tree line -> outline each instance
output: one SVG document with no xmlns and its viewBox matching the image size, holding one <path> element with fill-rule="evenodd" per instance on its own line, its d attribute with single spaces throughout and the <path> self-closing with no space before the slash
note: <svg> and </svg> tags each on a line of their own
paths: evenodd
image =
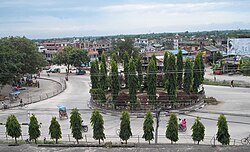
<svg viewBox="0 0 250 152">
<path fill-rule="evenodd" d="M 181 49 L 177 55 L 177 61 L 175 55 L 167 51 L 166 51 L 164 55 L 163 65 L 163 81 L 164 87 L 167 91 L 169 99 L 172 103 L 176 103 L 177 95 L 177 89 L 183 89 L 189 96 L 191 92 L 197 93 L 201 84 L 203 83 L 204 77 L 204 65 L 201 53 L 197 53 L 196 57 L 193 64 L 192 59 L 188 58 L 184 64 L 183 62 L 183 58 Z M 146 73 L 146 77 L 143 77 L 142 62 L 142 55 L 135 56 L 137 57 L 131 56 L 125 50 L 123 61 L 125 86 L 129 91 L 129 103 L 131 103 L 132 110 L 138 103 L 136 95 L 137 91 L 142 91 L 142 86 L 146 89 L 149 101 L 149 103 L 153 105 L 157 105 L 156 100 L 156 95 L 157 81 L 158 73 L 162 73 L 157 70 L 157 60 L 155 55 L 153 54 L 149 61 Z M 96 61 L 91 62 L 91 69 L 90 73 L 92 88 L 90 91 L 94 99 L 102 103 L 106 103 L 106 99 L 105 95 L 109 87 L 111 91 L 112 99 L 113 103 L 116 104 L 118 95 L 120 90 L 120 83 L 118 69 L 118 65 L 117 54 L 113 53 L 111 57 L 110 70 L 107 69 L 106 57 L 104 53 L 102 53 L 100 62 Z"/>
<path fill-rule="evenodd" d="M 99 142 L 104 141 L 106 138 L 104 131 L 105 131 L 103 116 L 98 110 L 93 110 L 92 114 L 90 119 L 93 130 L 93 138 Z M 72 109 L 70 119 L 70 124 L 71 132 L 78 145 L 80 139 L 83 139 L 82 132 L 83 131 L 82 124 L 82 119 L 78 109 L 74 108 L 76 109 Z M 168 121 L 166 125 L 165 137 L 171 141 L 171 145 L 179 140 L 178 133 L 179 125 L 177 119 L 176 113 L 171 113 Z M 224 115 L 220 115 L 217 122 L 218 129 L 217 131 L 216 138 L 221 144 L 225 145 L 229 145 L 230 141 L 230 136 L 228 130 L 228 126 L 226 118 Z M 119 136 L 121 140 L 125 141 L 126 145 L 132 134 L 130 122 L 130 114 L 126 111 L 122 111 L 120 119 L 120 129 Z M 15 139 L 15 143 L 17 144 L 17 140 L 21 135 L 22 132 L 21 127 L 15 115 L 11 115 L 7 117 L 6 127 L 6 131 L 8 135 Z M 142 139 L 143 138 L 150 143 L 154 138 L 154 124 L 153 115 L 150 111 L 145 114 L 143 125 L 142 127 L 143 131 Z M 191 128 L 192 132 L 192 137 L 193 141 L 199 143 L 204 140 L 205 132 L 205 127 L 202 123 L 200 118 L 198 116 Z M 38 139 L 41 135 L 40 126 L 36 116 L 33 114 L 31 115 L 28 130 L 30 140 L 34 140 L 36 144 Z M 59 123 L 56 119 L 56 117 L 52 117 L 51 122 L 49 128 L 49 132 L 51 139 L 55 139 L 57 145 L 58 140 L 62 138 L 62 133 L 61 128 Z"/>
<path fill-rule="evenodd" d="M 42 67 L 46 65 L 47 63 L 45 59 L 37 50 L 36 46 L 34 42 L 24 37 L 6 37 L 0 39 L 0 83 L 1 85 L 10 84 L 14 81 L 17 81 L 26 74 L 33 74 L 38 73 L 38 72 L 41 68 Z"/>
</svg>

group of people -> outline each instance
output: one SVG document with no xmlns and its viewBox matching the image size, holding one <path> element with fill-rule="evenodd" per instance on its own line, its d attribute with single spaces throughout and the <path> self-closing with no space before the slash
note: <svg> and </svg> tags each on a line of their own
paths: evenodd
<svg viewBox="0 0 250 152">
<path fill-rule="evenodd" d="M 186 128 L 186 119 L 183 119 L 183 121 L 180 117 L 179 119 L 179 128 L 182 129 Z"/>
</svg>

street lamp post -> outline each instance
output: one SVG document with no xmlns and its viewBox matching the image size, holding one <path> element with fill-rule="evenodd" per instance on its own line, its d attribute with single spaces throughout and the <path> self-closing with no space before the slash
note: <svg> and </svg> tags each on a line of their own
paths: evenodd
<svg viewBox="0 0 250 152">
<path fill-rule="evenodd" d="M 155 144 L 157 144 L 158 138 L 158 129 L 159 125 L 160 117 L 161 108 L 158 108 L 156 111 L 156 123 L 155 136 Z"/>
</svg>

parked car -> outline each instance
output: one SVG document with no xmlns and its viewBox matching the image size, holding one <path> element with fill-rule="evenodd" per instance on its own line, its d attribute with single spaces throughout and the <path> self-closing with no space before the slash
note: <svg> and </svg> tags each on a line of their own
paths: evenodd
<svg viewBox="0 0 250 152">
<path fill-rule="evenodd" d="M 60 73 L 60 68 L 56 68 L 54 69 L 50 69 L 45 72 L 49 73 Z"/>
</svg>

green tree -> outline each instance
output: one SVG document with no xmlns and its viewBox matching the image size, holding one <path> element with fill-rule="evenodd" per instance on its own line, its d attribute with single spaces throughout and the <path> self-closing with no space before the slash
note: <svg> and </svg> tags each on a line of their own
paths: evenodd
<svg viewBox="0 0 250 152">
<path fill-rule="evenodd" d="M 226 117 L 222 114 L 221 114 L 218 119 L 217 126 L 218 126 L 218 130 L 216 135 L 216 139 L 223 145 L 229 145 L 230 139 L 230 135 L 228 131 L 228 125 L 226 119 Z"/>
<path fill-rule="evenodd" d="M 34 42 L 24 37 L 8 37 L 4 38 L 1 38 L 0 41 L 0 84 L 4 85 L 6 84 L 10 84 L 15 80 L 19 80 L 25 74 L 34 74 L 38 72 L 41 68 L 47 64 L 47 62 L 43 56 L 36 50 L 36 46 Z"/>
<path fill-rule="evenodd" d="M 205 70 L 204 61 L 203 63 L 202 53 L 199 52 L 198 54 L 199 56 L 199 62 L 200 76 L 200 84 L 202 84 L 204 80 Z"/>
<path fill-rule="evenodd" d="M 175 58 L 174 54 L 170 53 L 169 55 L 168 62 L 168 70 L 167 70 L 169 74 L 168 75 L 168 82 L 172 82 L 170 83 L 169 84 L 167 90 L 168 91 L 169 99 L 170 101 L 175 103 L 176 101 L 176 89 L 177 85 L 176 76 L 176 65 Z"/>
<path fill-rule="evenodd" d="M 184 82 L 183 86 L 184 90 L 187 94 L 191 94 L 190 93 L 192 89 L 193 75 L 193 66 L 191 61 L 190 58 L 187 58 L 185 65 L 184 80 Z"/>
<path fill-rule="evenodd" d="M 155 60 L 154 61 L 157 68 L 157 60 L 155 54 L 153 54 L 151 58 L 151 59 Z"/>
<path fill-rule="evenodd" d="M 130 117 L 128 112 L 127 111 L 123 111 L 122 114 L 122 115 L 120 119 L 121 121 L 120 126 L 120 130 L 119 137 L 124 141 L 125 139 L 127 145 L 127 141 L 132 135 L 130 124 Z"/>
<path fill-rule="evenodd" d="M 100 88 L 99 87 L 99 66 L 97 61 L 92 61 L 91 63 L 90 76 L 93 90 L 94 89 Z"/>
<path fill-rule="evenodd" d="M 153 123 L 154 125 L 153 117 L 151 112 L 147 112 L 145 118 L 144 117 L 143 129 L 144 133 L 142 137 L 143 138 L 145 138 L 145 141 L 148 141 L 150 145 L 150 141 L 154 139 L 153 134 L 154 130 Z"/>
<path fill-rule="evenodd" d="M 156 67 L 154 59 L 152 58 L 149 63 L 147 77 L 147 93 L 149 101 L 150 104 L 155 105 L 156 103 Z"/>
<path fill-rule="evenodd" d="M 194 123 L 191 128 L 192 130 L 192 137 L 193 141 L 198 141 L 198 145 L 200 141 L 203 141 L 205 134 L 205 128 L 201 121 L 200 122 L 200 118 L 198 117 L 197 117 Z"/>
<path fill-rule="evenodd" d="M 30 118 L 29 129 L 28 129 L 30 140 L 34 139 L 35 141 L 36 144 L 37 142 L 37 138 L 39 138 L 41 134 L 40 130 L 39 129 L 40 126 L 37 120 L 37 119 L 33 113 L 32 116 Z"/>
<path fill-rule="evenodd" d="M 102 86 L 105 86 L 105 90 L 106 90 L 108 86 L 108 82 L 106 81 L 108 81 L 107 72 L 106 57 L 104 53 L 104 51 L 101 56 L 101 59 L 100 72 L 102 75 L 101 76 L 103 77 L 100 78 L 100 82 L 103 83 Z"/>
<path fill-rule="evenodd" d="M 64 51 L 58 51 L 60 52 L 56 53 L 53 59 L 53 63 L 61 65 L 62 64 L 66 65 L 67 67 L 67 72 L 68 74 L 69 70 L 70 65 L 72 65 L 76 67 L 80 67 L 82 63 L 83 64 L 88 64 L 90 60 L 87 54 L 87 52 L 86 50 L 82 50 L 75 47 L 69 46 L 66 47 L 62 50 Z"/>
<path fill-rule="evenodd" d="M 204 65 L 202 57 L 202 54 L 200 53 L 199 52 L 196 56 L 193 69 L 193 79 L 194 77 L 193 86 L 193 90 L 194 92 L 198 92 L 198 87 L 199 89 L 200 83 L 201 85 L 204 79 Z"/>
<path fill-rule="evenodd" d="M 97 140 L 99 140 L 99 144 L 100 144 L 100 140 L 104 140 L 106 138 L 104 132 L 105 128 L 104 127 L 104 122 L 103 117 L 98 110 L 94 110 L 92 113 L 91 119 L 89 120 L 91 120 L 91 124 L 93 128 L 93 138 Z"/>
<path fill-rule="evenodd" d="M 166 139 L 167 138 L 171 140 L 171 144 L 174 144 L 172 143 L 178 141 L 178 124 L 176 114 L 172 113 L 171 112 L 170 118 L 167 125 L 166 135 Z"/>
<path fill-rule="evenodd" d="M 107 76 L 105 72 L 105 64 L 104 66 L 103 62 L 101 62 L 100 69 L 100 75 L 99 73 L 100 77 L 100 89 L 105 90 L 106 90 L 107 86 Z"/>
<path fill-rule="evenodd" d="M 124 66 L 124 70 L 125 80 L 126 88 L 128 88 L 128 82 L 129 76 L 128 72 L 129 66 L 128 68 L 129 64 L 129 55 L 126 50 L 124 54 L 123 61 L 124 65 L 122 66 Z"/>
<path fill-rule="evenodd" d="M 138 90 L 141 90 L 141 86 L 143 82 L 142 66 L 141 60 L 141 56 L 138 56 L 137 60 L 136 61 L 136 68 L 138 75 Z"/>
<path fill-rule="evenodd" d="M 49 133 L 51 137 L 51 139 L 56 139 L 56 144 L 58 143 L 58 139 L 62 138 L 62 134 L 60 125 L 56 119 L 56 117 L 52 117 L 51 122 L 49 128 Z"/>
<path fill-rule="evenodd" d="M 131 55 L 132 57 L 132 53 L 134 49 L 135 51 L 134 44 L 134 43 L 132 39 L 130 38 L 126 38 L 124 39 L 120 39 L 118 40 L 112 45 L 115 51 L 119 52 L 119 59 L 121 60 L 123 57 L 125 51 L 127 51 L 130 57 Z"/>
<path fill-rule="evenodd" d="M 178 70 L 177 77 L 177 84 L 179 89 L 183 88 L 182 87 L 183 79 L 183 57 L 182 52 L 183 51 L 179 50 L 177 56 L 177 72 Z"/>
<path fill-rule="evenodd" d="M 136 107 L 137 103 L 137 98 L 136 94 L 137 90 L 137 87 L 135 87 L 135 83 L 136 84 L 138 83 L 136 73 L 136 66 L 133 59 L 131 59 L 129 60 L 128 71 L 129 75 L 128 79 L 129 93 L 129 99 L 131 106 L 132 110 L 133 109 Z"/>
<path fill-rule="evenodd" d="M 116 101 L 119 91 L 119 87 L 120 89 L 119 85 L 118 74 L 118 68 L 117 63 L 114 58 L 113 60 L 112 58 L 111 65 L 111 74 L 110 72 L 111 78 L 111 87 L 112 99 L 115 104 L 116 102 Z"/>
<path fill-rule="evenodd" d="M 79 139 L 82 139 L 83 138 L 82 133 L 82 121 L 81 114 L 80 114 L 78 109 L 77 108 L 73 108 L 75 109 L 72 109 L 70 119 L 70 127 L 72 131 L 73 137 L 76 139 L 77 143 L 78 145 L 79 143 Z"/>
<path fill-rule="evenodd" d="M 164 67 L 163 66 L 164 78 L 164 88 L 167 89 L 168 87 L 168 75 L 169 77 L 168 68 L 168 54 L 169 54 L 166 50 L 164 54 L 164 59 L 163 63 Z"/>
<path fill-rule="evenodd" d="M 7 134 L 13 138 L 15 138 L 15 142 L 17 145 L 17 137 L 18 139 L 21 135 L 21 127 L 15 115 L 10 115 L 9 117 L 8 115 L 7 121 L 5 127 L 6 125 L 6 130 Z"/>
</svg>

